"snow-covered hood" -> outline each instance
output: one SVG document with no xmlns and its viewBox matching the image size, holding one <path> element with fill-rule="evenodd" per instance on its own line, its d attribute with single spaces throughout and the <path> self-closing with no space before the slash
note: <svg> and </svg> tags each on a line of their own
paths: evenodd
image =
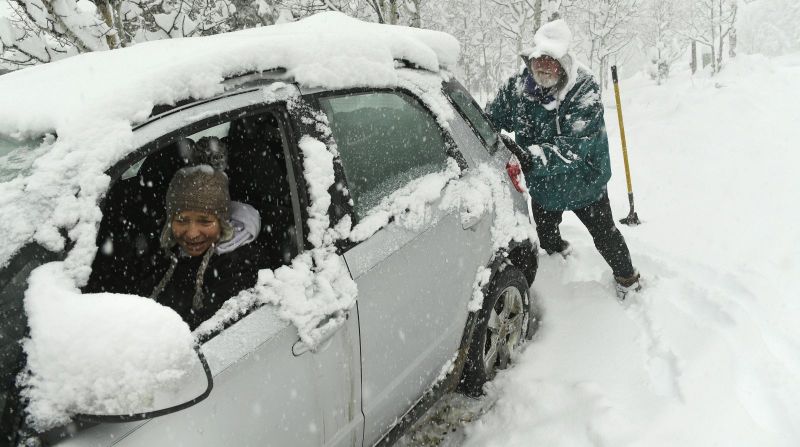
<svg viewBox="0 0 800 447">
<path fill-rule="evenodd" d="M 370 87 L 392 87 L 400 84 L 396 61 L 405 60 L 418 67 L 433 71 L 455 66 L 459 51 L 458 41 L 450 35 L 435 31 L 362 22 L 339 13 L 322 13 L 297 22 L 212 36 L 149 42 L 118 50 L 89 53 L 3 75 L 0 79 L 0 135 L 22 139 L 50 134 L 24 153 L 32 165 L 28 173 L 0 184 L 0 234 L 4 234 L 4 243 L 0 245 L 0 268 L 24 245 L 34 241 L 53 251 L 64 249 L 64 229 L 83 254 L 70 265 L 78 279 L 88 277 L 88 262 L 96 249 L 94 239 L 101 215 L 97 203 L 109 186 L 108 169 L 133 150 L 133 127 L 148 118 L 155 104 L 172 104 L 187 98 L 208 98 L 224 92 L 224 79 L 238 74 L 284 68 L 287 76 L 302 86 L 327 88 Z"/>
<path fill-rule="evenodd" d="M 567 77 L 567 81 L 564 85 L 558 92 L 556 100 L 563 101 L 567 94 L 574 86 L 577 80 L 578 64 L 574 54 L 570 51 L 572 42 L 572 33 L 565 21 L 562 18 L 545 24 L 541 26 L 534 36 L 534 47 L 524 50 L 520 56 L 525 62 L 527 68 L 529 65 L 529 61 L 544 55 L 549 56 L 559 61 L 566 73 Z"/>
</svg>

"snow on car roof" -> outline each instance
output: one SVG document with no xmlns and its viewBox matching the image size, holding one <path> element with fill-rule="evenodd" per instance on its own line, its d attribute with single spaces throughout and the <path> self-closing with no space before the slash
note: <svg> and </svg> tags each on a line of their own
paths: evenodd
<svg viewBox="0 0 800 447">
<path fill-rule="evenodd" d="M 399 84 L 395 61 L 402 60 L 422 69 L 434 71 L 455 66 L 459 50 L 458 40 L 447 34 L 429 30 L 364 22 L 330 11 L 297 22 L 211 36 L 149 42 L 118 50 L 89 53 L 3 75 L 0 79 L 0 134 L 21 139 L 53 134 L 59 138 L 45 137 L 39 146 L 28 149 L 31 167 L 25 175 L 0 183 L 0 215 L 12 217 L 3 219 L 0 228 L 9 240 L 0 247 L 0 267 L 4 266 L 22 245 L 33 239 L 52 250 L 62 249 L 64 243 L 58 228 L 70 229 L 72 239 L 93 234 L 99 211 L 94 200 L 86 200 L 104 193 L 109 181 L 104 172 L 133 149 L 131 136 L 134 124 L 146 120 L 156 104 L 172 104 L 188 98 L 208 98 L 223 92 L 225 79 L 241 74 L 281 68 L 296 82 L 307 87 L 337 88 L 358 87 L 389 87 Z"/>
<path fill-rule="evenodd" d="M 237 74 L 283 68 L 299 83 L 312 87 L 335 88 L 391 84 L 394 74 L 395 60 L 406 60 L 421 68 L 434 71 L 455 65 L 459 49 L 458 40 L 447 34 L 430 30 L 363 22 L 340 13 L 327 12 L 296 22 L 203 37 L 153 41 L 118 50 L 89 53 L 4 75 L 0 82 L 0 134 L 40 134 L 57 130 L 76 114 L 105 115 L 137 121 L 148 115 L 154 104 L 170 104 L 189 97 L 204 98 L 223 91 L 222 80 Z"/>
</svg>

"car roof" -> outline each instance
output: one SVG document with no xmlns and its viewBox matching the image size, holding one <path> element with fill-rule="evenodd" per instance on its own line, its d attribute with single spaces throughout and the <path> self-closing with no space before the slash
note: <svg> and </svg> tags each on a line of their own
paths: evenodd
<svg viewBox="0 0 800 447">
<path fill-rule="evenodd" d="M 23 177 L 0 183 L 0 232 L 8 237 L 0 247 L 0 269 L 26 244 L 35 241 L 51 250 L 60 250 L 64 245 L 61 229 L 68 229 L 80 248 L 78 278 L 86 275 L 86 259 L 90 260 L 95 249 L 93 237 L 99 216 L 96 211 L 97 198 L 108 188 L 107 169 L 134 149 L 131 135 L 134 128 L 167 105 L 215 97 L 238 85 L 234 79 L 255 75 L 278 76 L 307 88 L 340 89 L 364 87 L 394 87 L 402 83 L 402 67 L 412 67 L 431 72 L 447 72 L 457 64 L 459 42 L 447 33 L 406 27 L 368 23 L 329 11 L 295 22 L 211 36 L 148 42 L 117 50 L 88 53 L 6 74 L 0 77 L 0 134 L 16 138 L 46 137 L 31 152 L 33 169 Z"/>
<path fill-rule="evenodd" d="M 223 92 L 223 80 L 242 74 L 281 69 L 297 83 L 306 87 L 341 88 L 391 85 L 395 76 L 396 61 L 404 61 L 410 65 L 432 71 L 455 66 L 459 49 L 457 40 L 444 32 L 364 22 L 336 12 L 326 12 L 295 22 L 202 37 L 152 41 L 117 50 L 87 53 L 48 64 L 40 65 L 4 75 L 0 80 L 0 134 L 40 135 L 49 132 L 62 133 L 66 117 L 90 117 L 94 115 L 137 121 L 147 117 L 155 105 L 170 104 L 189 98 L 204 99 Z"/>
</svg>

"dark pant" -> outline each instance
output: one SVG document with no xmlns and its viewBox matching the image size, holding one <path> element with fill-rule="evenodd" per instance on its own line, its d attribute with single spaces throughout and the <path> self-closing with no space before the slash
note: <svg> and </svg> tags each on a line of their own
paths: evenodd
<svg viewBox="0 0 800 447">
<path fill-rule="evenodd" d="M 612 269 L 615 276 L 626 278 L 631 277 L 634 273 L 629 251 L 623 236 L 616 227 L 613 218 L 608 196 L 606 192 L 599 200 L 583 208 L 572 210 L 586 227 L 592 236 L 595 246 Z M 564 247 L 559 228 L 562 218 L 563 211 L 550 211 L 544 209 L 533 200 L 532 204 L 533 214 L 542 248 L 549 252 L 560 252 Z"/>
</svg>

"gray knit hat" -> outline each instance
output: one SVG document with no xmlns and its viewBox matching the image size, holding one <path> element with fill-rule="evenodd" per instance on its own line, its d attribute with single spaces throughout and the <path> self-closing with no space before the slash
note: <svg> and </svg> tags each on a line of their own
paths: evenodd
<svg viewBox="0 0 800 447">
<path fill-rule="evenodd" d="M 227 175 L 207 165 L 200 165 L 181 169 L 175 174 L 168 187 L 166 199 L 166 208 L 168 220 L 172 218 L 176 213 L 187 210 L 213 213 L 221 220 L 227 221 L 230 217 L 230 199 Z"/>
<path fill-rule="evenodd" d="M 161 246 L 168 249 L 175 245 L 170 224 L 174 216 L 178 213 L 186 210 L 206 212 L 216 215 L 220 222 L 222 233 L 219 241 L 228 241 L 233 235 L 233 230 L 229 222 L 231 203 L 229 192 L 227 175 L 223 172 L 206 165 L 200 165 L 180 169 L 174 176 L 169 185 L 166 198 L 166 224 L 161 236 Z"/>
</svg>

